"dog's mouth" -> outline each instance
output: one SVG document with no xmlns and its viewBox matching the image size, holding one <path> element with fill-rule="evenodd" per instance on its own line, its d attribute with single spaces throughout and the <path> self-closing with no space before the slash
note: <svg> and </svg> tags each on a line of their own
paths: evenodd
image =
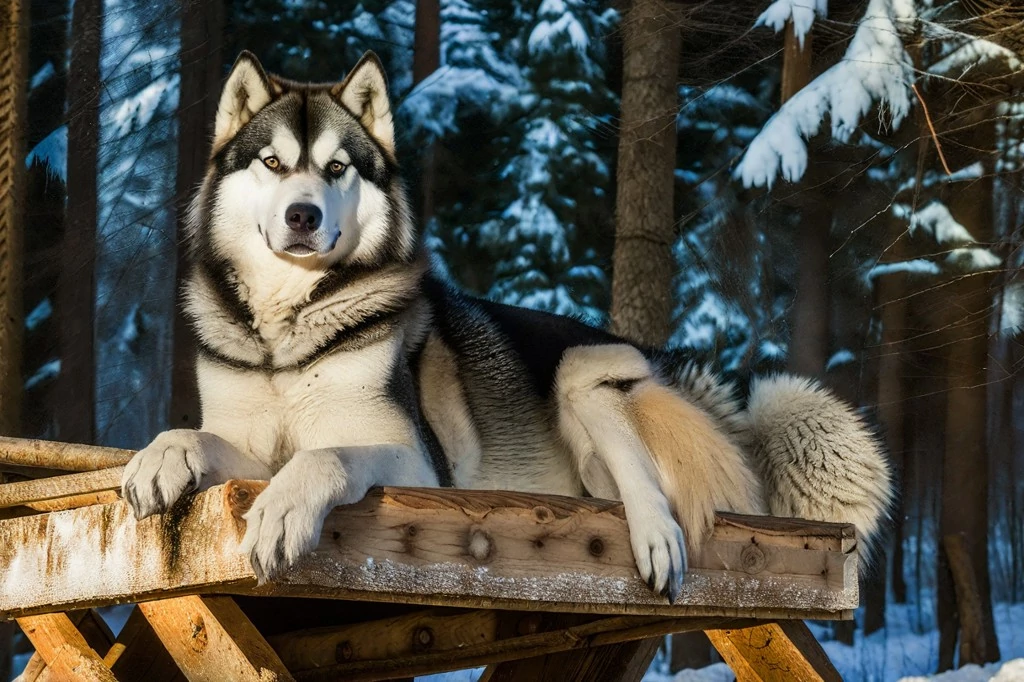
<svg viewBox="0 0 1024 682">
<path fill-rule="evenodd" d="M 317 250 L 306 245 L 297 243 L 285 247 L 284 251 L 290 255 L 294 256 L 303 257 L 309 256 L 317 253 Z"/>
</svg>

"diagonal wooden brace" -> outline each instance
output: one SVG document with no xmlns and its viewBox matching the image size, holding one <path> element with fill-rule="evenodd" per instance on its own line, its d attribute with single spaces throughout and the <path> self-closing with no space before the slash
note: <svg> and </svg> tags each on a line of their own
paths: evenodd
<svg viewBox="0 0 1024 682">
<path fill-rule="evenodd" d="M 237 682 L 290 682 L 294 679 L 277 655 L 231 597 L 190 595 L 141 604 L 139 608 L 184 675 L 192 682 L 221 682 L 228 679 Z"/>
</svg>

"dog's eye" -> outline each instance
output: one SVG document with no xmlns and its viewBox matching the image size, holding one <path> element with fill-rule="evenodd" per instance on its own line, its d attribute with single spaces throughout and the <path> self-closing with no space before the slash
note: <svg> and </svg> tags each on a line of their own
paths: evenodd
<svg viewBox="0 0 1024 682">
<path fill-rule="evenodd" d="M 274 156 L 269 156 L 262 160 L 264 164 L 268 169 L 274 170 L 278 170 L 280 167 L 280 162 L 278 158 Z"/>
<path fill-rule="evenodd" d="M 338 177 L 343 173 L 346 167 L 342 162 L 338 161 L 331 161 L 328 165 L 328 170 L 333 176 Z"/>
</svg>

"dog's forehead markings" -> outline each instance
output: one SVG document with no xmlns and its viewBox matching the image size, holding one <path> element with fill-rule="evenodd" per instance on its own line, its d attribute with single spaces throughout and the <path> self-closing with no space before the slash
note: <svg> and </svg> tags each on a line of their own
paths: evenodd
<svg viewBox="0 0 1024 682">
<path fill-rule="evenodd" d="M 311 148 L 311 158 L 315 166 L 320 167 L 324 166 L 331 160 L 335 158 L 347 163 L 347 160 L 338 158 L 335 154 L 339 146 L 340 138 L 337 132 L 331 129 L 327 129 L 316 139 Z"/>
<path fill-rule="evenodd" d="M 298 162 L 301 151 L 301 147 L 293 132 L 286 127 L 281 126 L 275 131 L 270 143 L 275 155 L 287 166 L 295 166 Z"/>
</svg>

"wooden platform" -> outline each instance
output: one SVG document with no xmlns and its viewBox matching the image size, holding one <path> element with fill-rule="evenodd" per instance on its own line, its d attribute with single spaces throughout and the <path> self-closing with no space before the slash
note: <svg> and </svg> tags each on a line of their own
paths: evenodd
<svg viewBox="0 0 1024 682">
<path fill-rule="evenodd" d="M 245 530 L 241 516 L 266 483 L 237 481 L 198 494 L 164 515 L 138 522 L 114 491 L 119 472 L 110 469 L 0 485 L 0 619 L 16 618 L 37 649 L 25 679 L 371 680 L 487 665 L 487 680 L 639 680 L 664 634 L 704 629 L 741 680 L 839 678 L 800 619 L 849 619 L 858 604 L 856 543 L 852 526 L 720 513 L 711 539 L 692 561 L 681 596 L 674 606 L 651 592 L 636 573 L 622 506 L 615 502 L 502 492 L 391 488 L 375 491 L 360 503 L 335 509 L 326 521 L 318 550 L 275 584 L 260 587 L 237 546 Z M 114 639 L 92 608 L 119 603 L 139 603 L 122 633 Z"/>
</svg>

